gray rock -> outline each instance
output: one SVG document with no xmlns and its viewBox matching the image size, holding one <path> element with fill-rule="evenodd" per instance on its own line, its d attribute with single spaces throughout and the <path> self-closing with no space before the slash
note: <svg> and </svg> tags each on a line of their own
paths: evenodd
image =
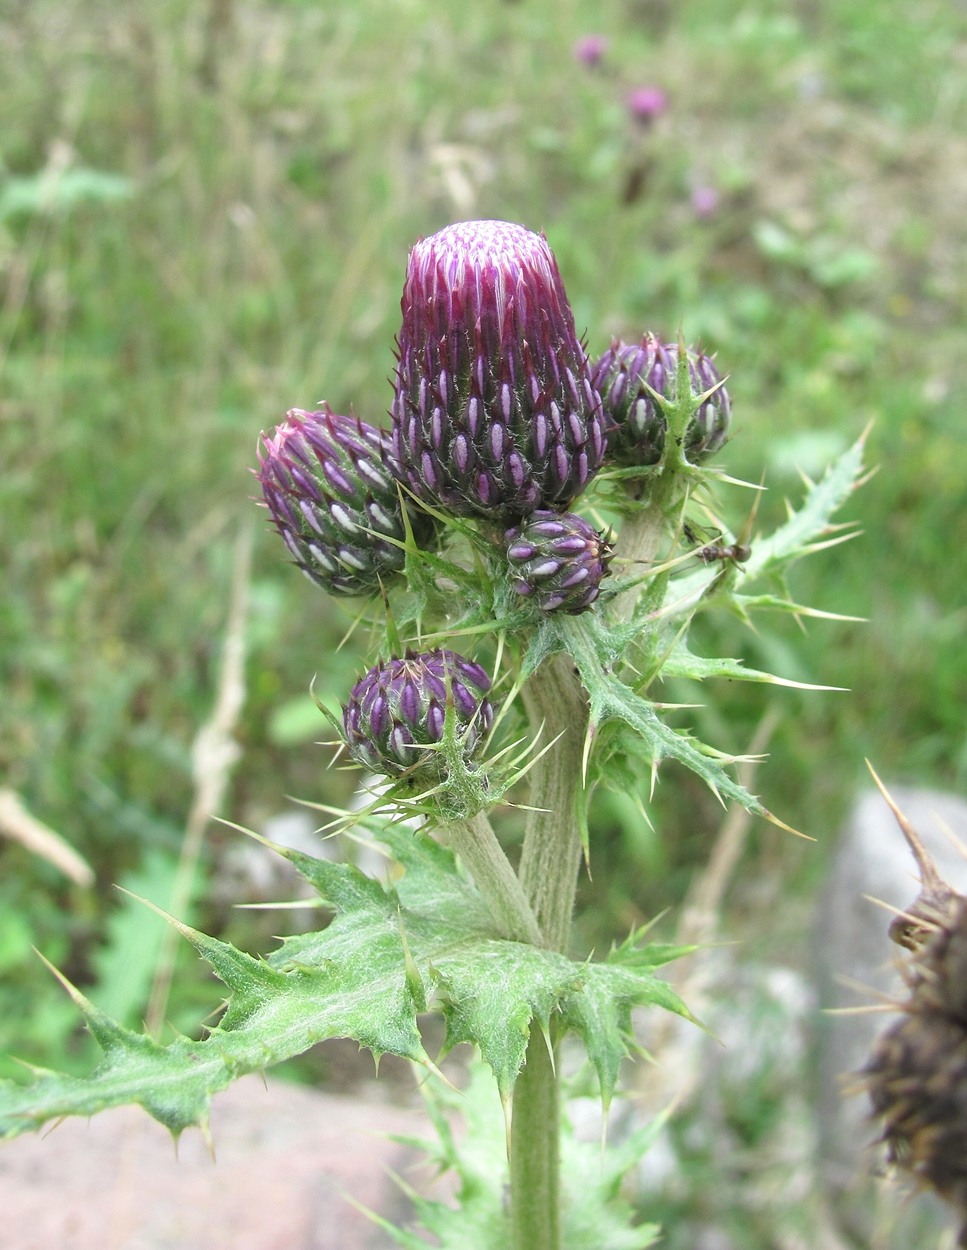
<svg viewBox="0 0 967 1250">
<path fill-rule="evenodd" d="M 901 910 L 913 903 L 919 888 L 916 863 L 883 797 L 874 790 L 859 798 L 835 852 L 820 902 L 819 921 L 814 944 L 822 1007 L 836 1009 L 883 1006 L 903 992 L 897 968 L 898 949 L 886 934 L 893 915 L 869 900 L 869 896 Z M 882 1155 L 874 1146 L 878 1128 L 871 1122 L 868 1100 L 863 1092 L 849 1094 L 877 1036 L 893 1017 L 881 1010 L 855 1015 L 826 1015 L 821 1019 L 817 1069 L 823 1177 L 843 1224 L 854 1235 L 866 1239 L 878 1221 L 877 1206 L 898 1212 L 903 1203 L 903 1193 L 887 1193 L 871 1179 L 882 1166 Z M 945 825 L 967 846 L 967 802 L 955 796 L 930 790 L 888 786 L 891 796 L 916 830 L 943 877 L 955 888 L 967 894 L 967 853 L 954 846 L 944 832 Z M 949 1224 L 949 1216 L 939 1203 L 926 1196 L 910 1206 L 936 1231 Z M 901 1246 L 906 1233 L 896 1232 L 895 1237 L 877 1245 Z"/>
<path fill-rule="evenodd" d="M 88 1121 L 68 1120 L 46 1136 L 28 1136 L 0 1144 L 0 1244 L 7 1250 L 251 1250 L 381 1250 L 394 1244 L 349 1198 L 396 1222 L 408 1220 L 409 1204 L 388 1174 L 406 1172 L 418 1156 L 389 1139 L 388 1133 L 429 1136 L 423 1113 L 247 1077 L 214 1098 L 211 1121 L 215 1158 L 198 1132 L 186 1131 L 176 1149 L 168 1132 L 137 1107 L 105 1112 Z M 407 1181 L 418 1186 L 420 1175 L 407 1174 Z"/>
</svg>

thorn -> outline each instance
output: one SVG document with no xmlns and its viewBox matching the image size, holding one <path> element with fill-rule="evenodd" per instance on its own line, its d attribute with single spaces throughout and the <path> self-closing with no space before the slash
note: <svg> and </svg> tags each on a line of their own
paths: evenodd
<svg viewBox="0 0 967 1250">
<path fill-rule="evenodd" d="M 772 824 L 792 834 L 797 837 L 810 842 L 816 842 L 817 839 L 798 830 L 783 821 L 773 813 L 763 807 L 760 813 L 763 816 Z"/>
<path fill-rule="evenodd" d="M 921 874 L 921 883 L 927 893 L 945 889 L 945 885 L 932 859 L 927 852 L 914 829 L 897 805 L 874 769 L 868 758 L 866 763 L 875 784 L 894 816 L 916 861 Z"/>
<path fill-rule="evenodd" d="M 544 1039 L 553 1075 L 556 1079 L 557 1075 L 556 1064 L 556 1058 L 552 1041 L 549 1033 L 548 1026 L 542 1021 L 540 1025 L 541 1032 Z"/>
<path fill-rule="evenodd" d="M 197 1125 L 201 1133 L 206 1144 L 212 1163 L 217 1163 L 214 1143 L 210 1129 L 210 1122 L 207 1116 Z"/>
</svg>

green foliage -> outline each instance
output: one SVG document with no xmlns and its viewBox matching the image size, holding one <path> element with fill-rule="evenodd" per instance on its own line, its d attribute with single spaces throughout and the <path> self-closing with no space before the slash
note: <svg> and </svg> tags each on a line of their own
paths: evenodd
<svg viewBox="0 0 967 1250">
<path fill-rule="evenodd" d="M 402 258 L 413 239 L 457 217 L 494 214 L 548 230 L 593 352 L 647 327 L 701 338 L 730 376 L 738 429 L 725 457 L 730 472 L 756 481 L 769 464 L 759 523 L 766 532 L 783 521 L 782 496 L 848 446 L 872 416 L 868 457 L 883 469 L 850 508 L 864 538 L 788 571 L 790 598 L 871 621 L 829 623 L 802 633 L 799 613 L 760 613 L 756 632 L 703 599 L 685 651 L 668 657 L 666 697 L 679 698 L 681 677 L 736 677 L 718 659 L 853 689 L 851 698 L 783 695 L 784 716 L 755 782 L 793 825 L 815 833 L 835 830 L 869 755 L 885 774 L 961 789 L 967 776 L 962 694 L 965 560 L 964 327 L 962 13 L 936 0 L 895 7 L 826 0 L 793 13 L 783 0 L 737 9 L 732 3 L 503 5 L 403 4 L 224 6 L 232 21 L 208 23 L 218 7 L 158 1 L 124 24 L 109 5 L 35 0 L 0 15 L 6 121 L 0 141 L 3 203 L 30 201 L 0 223 L 0 504 L 7 542 L 0 620 L 0 773 L 97 868 L 97 889 L 79 892 L 19 848 L 2 844 L 0 1049 L 69 1071 L 81 1064 L 73 1007 L 54 985 L 38 984 L 31 942 L 105 1002 L 133 1004 L 138 994 L 95 955 L 105 942 L 120 953 L 132 909 L 111 885 L 176 854 L 192 790 L 190 742 L 210 711 L 233 545 L 254 450 L 253 428 L 322 397 L 378 422 L 388 406 L 387 358 L 397 323 Z M 284 793 L 343 803 L 352 782 L 323 768 L 306 677 L 328 703 L 346 691 L 367 633 L 335 652 L 354 620 L 283 566 L 272 534 L 258 547 L 249 621 L 248 701 L 237 733 L 246 755 L 229 804 L 236 820 L 256 825 Z M 630 846 L 648 861 L 619 876 L 594 923 L 605 936 L 685 890 L 717 815 L 700 787 L 659 787 L 644 816 L 630 797 L 647 788 L 647 768 L 615 775 L 626 794 L 591 820 L 596 885 Z M 729 681 L 727 711 L 690 710 L 689 731 L 738 755 L 761 718 L 763 687 Z M 644 137 L 627 124 L 622 93 L 645 79 L 669 90 L 670 112 Z M 592 29 L 612 37 L 604 73 L 586 74 L 572 61 L 571 44 Z M 765 841 L 747 873 L 774 873 L 785 851 Z M 822 844 L 787 887 L 805 891 L 822 871 Z M 690 194 L 707 186 L 719 196 L 714 213 L 696 218 Z M 58 177 L 59 210 L 38 212 L 40 190 Z M 770 587 L 744 608 L 781 606 L 787 592 Z M 622 724 L 612 719 L 597 736 L 599 759 Z M 733 598 L 750 595 L 749 566 L 729 587 Z M 215 929 L 226 919 L 210 908 L 199 924 Z"/>
<path fill-rule="evenodd" d="M 457 1094 L 436 1083 L 424 1085 L 425 1102 L 436 1137 L 430 1140 L 403 1138 L 405 1144 L 419 1148 L 438 1174 L 452 1173 L 457 1182 L 457 1206 L 429 1199 L 398 1178 L 398 1183 L 412 1201 L 419 1230 L 398 1227 L 371 1213 L 372 1217 L 403 1250 L 422 1250 L 430 1244 L 445 1250 L 506 1250 L 508 1234 L 499 1178 L 506 1175 L 506 1148 L 504 1125 L 493 1096 L 493 1087 L 482 1064 L 472 1064 L 468 1085 Z M 603 1153 L 599 1141 L 582 1141 L 569 1131 L 565 1136 L 562 1163 L 565 1200 L 562 1238 L 564 1250 L 645 1250 L 658 1238 L 658 1226 L 636 1222 L 632 1205 L 621 1196 L 622 1182 L 647 1152 L 664 1128 L 665 1116 L 656 1116 L 646 1128 L 636 1131 Z M 467 1131 L 458 1144 L 451 1121 L 458 1114 Z"/>
<path fill-rule="evenodd" d="M 88 1115 L 109 1106 L 137 1102 L 175 1134 L 192 1125 L 206 1127 L 211 1096 L 238 1076 L 290 1058 L 329 1037 L 351 1037 L 379 1057 L 388 1051 L 432 1067 L 417 1026 L 417 1016 L 433 1003 L 447 1023 L 444 1051 L 463 1041 L 475 1044 L 493 1073 L 502 1097 L 508 1099 L 522 1064 L 529 1035 L 534 1027 L 549 1035 L 555 1017 L 582 1036 L 607 1101 L 611 1097 L 621 1060 L 630 1043 L 631 1007 L 652 1004 L 687 1015 L 684 1007 L 652 968 L 681 952 L 628 941 L 600 963 L 576 963 L 559 954 L 496 938 L 486 908 L 447 850 L 408 829 L 388 826 L 377 831 L 403 871 L 395 885 L 383 885 L 351 867 L 283 850 L 336 915 L 327 929 L 286 939 L 270 957 L 261 960 L 179 923 L 178 927 L 230 992 L 224 1014 L 202 1042 L 180 1037 L 164 1046 L 117 1023 L 73 987 L 67 986 L 104 1056 L 98 1068 L 85 1080 L 39 1070 L 28 1085 L 0 1084 L 0 1130 L 8 1137 L 68 1114 Z"/>
<path fill-rule="evenodd" d="M 131 180 L 119 175 L 78 167 L 61 170 L 51 169 L 32 176 L 8 178 L 0 181 L 0 222 L 23 216 L 28 217 L 40 214 L 65 214 L 83 204 L 104 205 L 131 198 L 136 190 Z"/>
</svg>

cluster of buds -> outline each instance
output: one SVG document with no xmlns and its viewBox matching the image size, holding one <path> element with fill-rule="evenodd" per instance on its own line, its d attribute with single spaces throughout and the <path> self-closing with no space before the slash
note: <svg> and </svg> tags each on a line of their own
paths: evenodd
<svg viewBox="0 0 967 1250">
<path fill-rule="evenodd" d="M 944 882 L 916 834 L 898 811 L 894 810 L 920 868 L 922 890 L 914 904 L 892 922 L 889 936 L 909 953 L 903 971 L 909 997 L 899 1005 L 903 1015 L 878 1038 L 871 1057 L 861 1074 L 877 1118 L 881 1121 L 890 1161 L 925 1188 L 933 1190 L 951 1204 L 962 1222 L 958 1246 L 967 1247 L 967 900 Z"/>
<path fill-rule="evenodd" d="M 624 467 L 657 465 L 662 459 L 668 427 L 668 407 L 678 404 L 680 350 L 677 344 L 665 343 L 655 335 L 647 332 L 636 346 L 617 341 L 598 359 L 593 372 L 593 385 L 601 393 L 609 422 L 609 459 Z M 684 432 L 684 451 L 690 463 L 697 464 L 719 450 L 725 441 L 731 420 L 731 400 L 711 359 L 702 352 L 686 352 L 690 389 L 697 402 Z"/>
<path fill-rule="evenodd" d="M 257 473 L 267 508 L 296 565 L 323 588 L 337 595 L 371 595 L 406 566 L 406 553 L 433 540 L 440 515 L 475 520 L 494 551 L 508 587 L 540 613 L 580 614 L 596 603 L 611 557 L 610 543 L 570 507 L 604 465 L 659 465 L 679 382 L 679 348 L 647 335 L 633 348 L 616 342 L 593 367 L 578 333 L 554 255 L 543 236 L 506 221 L 475 221 L 454 224 L 413 246 L 405 277 L 390 430 L 379 429 L 323 406 L 315 413 L 293 409 L 271 436 L 264 436 Z M 392 776 L 424 772 L 440 759 L 448 708 L 468 756 L 479 746 L 493 719 L 487 675 L 471 660 L 440 650 L 379 663 L 357 684 L 345 708 L 342 730 L 352 756 L 369 769 Z M 686 454 L 694 464 L 723 444 L 729 421 L 729 400 L 708 357 L 689 352 L 688 375 L 693 408 L 684 436 Z"/>
<path fill-rule="evenodd" d="M 487 697 L 491 683 L 483 667 L 449 650 L 439 649 L 426 653 L 407 652 L 405 656 L 376 664 L 356 684 L 343 711 L 343 727 L 346 744 L 354 759 L 372 772 L 397 777 L 406 772 L 416 778 L 441 777 L 447 764 L 437 748 L 443 742 L 448 706 L 453 710 L 455 738 L 460 741 L 465 758 L 470 758 L 491 727 L 495 710 Z"/>
</svg>

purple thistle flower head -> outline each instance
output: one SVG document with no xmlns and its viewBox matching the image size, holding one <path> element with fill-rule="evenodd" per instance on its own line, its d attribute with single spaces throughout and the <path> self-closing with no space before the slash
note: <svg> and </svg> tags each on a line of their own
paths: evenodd
<svg viewBox="0 0 967 1250">
<path fill-rule="evenodd" d="M 629 114 L 634 121 L 647 127 L 658 117 L 665 113 L 668 107 L 668 98 L 665 92 L 660 87 L 652 85 L 637 87 L 629 92 L 626 98 L 626 106 Z"/>
<path fill-rule="evenodd" d="M 411 249 L 404 291 L 393 414 L 393 447 L 406 483 L 415 494 L 455 514 L 489 518 L 507 524 L 540 507 L 566 508 L 601 467 L 605 446 L 601 400 L 591 385 L 589 361 L 576 330 L 557 264 L 545 238 L 518 225 L 497 221 L 470 221 L 449 226 Z"/>
<path fill-rule="evenodd" d="M 335 595 L 362 595 L 375 591 L 382 580 L 404 567 L 404 551 L 390 539 L 403 542 L 405 531 L 389 436 L 353 417 L 338 415 L 325 405 L 317 412 L 292 409 L 271 436 L 263 436 L 257 473 L 271 518 L 296 564 L 309 578 Z M 424 540 L 432 529 L 428 516 L 412 515 L 413 533 Z"/>
<path fill-rule="evenodd" d="M 581 516 L 568 512 L 561 514 L 539 509 L 517 526 L 508 530 L 505 537 L 507 559 L 514 575 L 513 589 L 543 612 L 560 612 L 576 615 L 588 609 L 597 598 L 612 556 L 611 544 Z"/>
<path fill-rule="evenodd" d="M 588 68 L 593 69 L 600 65 L 609 47 L 609 41 L 607 37 L 599 34 L 590 34 L 582 37 L 574 44 L 573 51 L 574 58 L 581 64 Z"/>
<path fill-rule="evenodd" d="M 355 760 L 374 773 L 398 776 L 410 769 L 423 780 L 445 774 L 445 761 L 439 752 L 424 749 L 442 742 L 448 696 L 452 699 L 457 735 L 462 741 L 464 754 L 468 759 L 480 744 L 493 723 L 494 709 L 487 697 L 491 682 L 484 668 L 450 650 L 440 649 L 420 654 L 408 650 L 404 657 L 379 662 L 356 683 L 343 710 L 343 728 L 348 749 Z"/>
<path fill-rule="evenodd" d="M 691 195 L 691 202 L 693 210 L 698 218 L 705 219 L 713 217 L 720 207 L 720 195 L 718 189 L 711 185 L 703 184 L 694 188 Z"/>
<path fill-rule="evenodd" d="M 664 342 L 652 333 L 646 333 L 637 345 L 629 345 L 616 340 L 595 365 L 592 382 L 602 395 L 606 415 L 610 422 L 608 455 L 612 462 L 623 467 L 656 465 L 662 458 L 668 424 L 662 403 L 655 399 L 652 391 L 672 404 L 676 399 L 679 357 L 679 345 Z M 690 462 L 697 465 L 724 445 L 731 419 L 730 399 L 710 358 L 702 352 L 688 349 L 687 354 L 691 390 L 696 396 L 718 387 L 691 416 L 685 435 L 685 452 Z"/>
</svg>

